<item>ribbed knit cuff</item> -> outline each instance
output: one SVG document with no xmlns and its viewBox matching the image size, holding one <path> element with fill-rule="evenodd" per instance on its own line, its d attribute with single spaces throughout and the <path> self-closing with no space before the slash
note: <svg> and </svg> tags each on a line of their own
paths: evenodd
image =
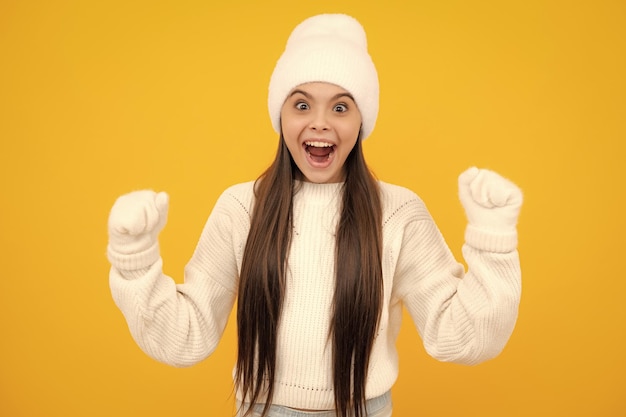
<svg viewBox="0 0 626 417">
<path fill-rule="evenodd" d="M 112 266 L 122 271 L 131 271 L 148 268 L 156 262 L 157 262 L 160 257 L 160 248 L 157 240 L 151 247 L 144 251 L 137 253 L 129 254 L 125 254 L 115 251 L 109 244 L 107 248 L 107 256 Z"/>
<path fill-rule="evenodd" d="M 492 231 L 478 228 L 470 224 L 467 227 L 465 231 L 465 243 L 476 249 L 484 251 L 500 253 L 508 253 L 516 250 L 518 242 L 518 235 L 516 230 L 499 232 Z"/>
</svg>

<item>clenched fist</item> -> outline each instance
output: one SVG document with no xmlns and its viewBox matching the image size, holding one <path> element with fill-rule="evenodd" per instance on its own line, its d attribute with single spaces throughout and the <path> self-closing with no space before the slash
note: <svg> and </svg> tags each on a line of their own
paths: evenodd
<svg viewBox="0 0 626 417">
<path fill-rule="evenodd" d="M 471 167 L 460 175 L 458 180 L 459 188 L 459 198 L 465 210 L 469 224 L 477 228 L 497 232 L 510 232 L 515 230 L 523 199 L 521 190 L 514 184 L 493 171 Z"/>
<path fill-rule="evenodd" d="M 109 245 L 111 250 L 120 254 L 134 254 L 142 252 L 150 248 L 157 243 L 159 233 L 166 224 L 169 201 L 168 195 L 164 192 L 157 192 L 146 190 L 142 190 L 123 195 L 116 200 L 111 210 L 108 221 Z"/>
</svg>

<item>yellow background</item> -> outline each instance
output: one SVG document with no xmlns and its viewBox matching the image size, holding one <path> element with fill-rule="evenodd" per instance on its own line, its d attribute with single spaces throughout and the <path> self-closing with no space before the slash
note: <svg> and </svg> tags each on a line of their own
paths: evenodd
<svg viewBox="0 0 626 417">
<path fill-rule="evenodd" d="M 193 368 L 175 369 L 150 360 L 133 342 L 108 290 L 106 218 L 116 196 L 139 187 L 169 191 L 171 199 L 170 219 L 161 239 L 166 271 L 178 280 L 216 198 L 226 186 L 255 178 L 272 159 L 277 141 L 267 116 L 266 97 L 269 76 L 292 28 L 305 17 L 322 12 L 347 12 L 364 24 L 381 82 L 381 108 L 377 127 L 365 144 L 366 156 L 379 178 L 411 188 L 424 198 L 455 254 L 460 255 L 465 218 L 457 199 L 456 176 L 470 164 L 495 169 L 521 186 L 526 198 L 519 225 L 523 280 L 523 298 L 517 327 L 505 351 L 496 359 L 473 368 L 440 363 L 427 356 L 408 316 L 399 339 L 401 376 L 393 390 L 396 416 L 626 416 L 626 279 L 624 275 L 626 94 L 626 3 L 622 1 L 460 1 L 440 0 L 367 2 L 303 1 L 33 1 L 1 0 L 0 5 L 0 416 L 229 416 L 232 410 L 231 373 L 236 347 L 233 319 L 215 355 Z"/>
</svg>

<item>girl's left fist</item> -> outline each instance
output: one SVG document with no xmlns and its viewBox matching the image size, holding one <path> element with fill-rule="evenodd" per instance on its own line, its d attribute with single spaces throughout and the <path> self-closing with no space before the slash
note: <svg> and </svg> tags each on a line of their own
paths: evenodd
<svg viewBox="0 0 626 417">
<path fill-rule="evenodd" d="M 460 200 L 465 210 L 469 224 L 475 227 L 496 232 L 509 232 L 515 230 L 523 199 L 522 191 L 512 182 L 493 171 L 471 167 L 461 174 L 458 179 Z"/>
</svg>

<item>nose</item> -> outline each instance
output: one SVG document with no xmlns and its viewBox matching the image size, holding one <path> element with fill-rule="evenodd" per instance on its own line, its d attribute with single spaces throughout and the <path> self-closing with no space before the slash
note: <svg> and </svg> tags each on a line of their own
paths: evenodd
<svg viewBox="0 0 626 417">
<path fill-rule="evenodd" d="M 309 129 L 316 131 L 325 131 L 331 129 L 328 122 L 326 113 L 320 109 L 320 110 L 312 113 L 312 118 L 309 124 Z"/>
</svg>

